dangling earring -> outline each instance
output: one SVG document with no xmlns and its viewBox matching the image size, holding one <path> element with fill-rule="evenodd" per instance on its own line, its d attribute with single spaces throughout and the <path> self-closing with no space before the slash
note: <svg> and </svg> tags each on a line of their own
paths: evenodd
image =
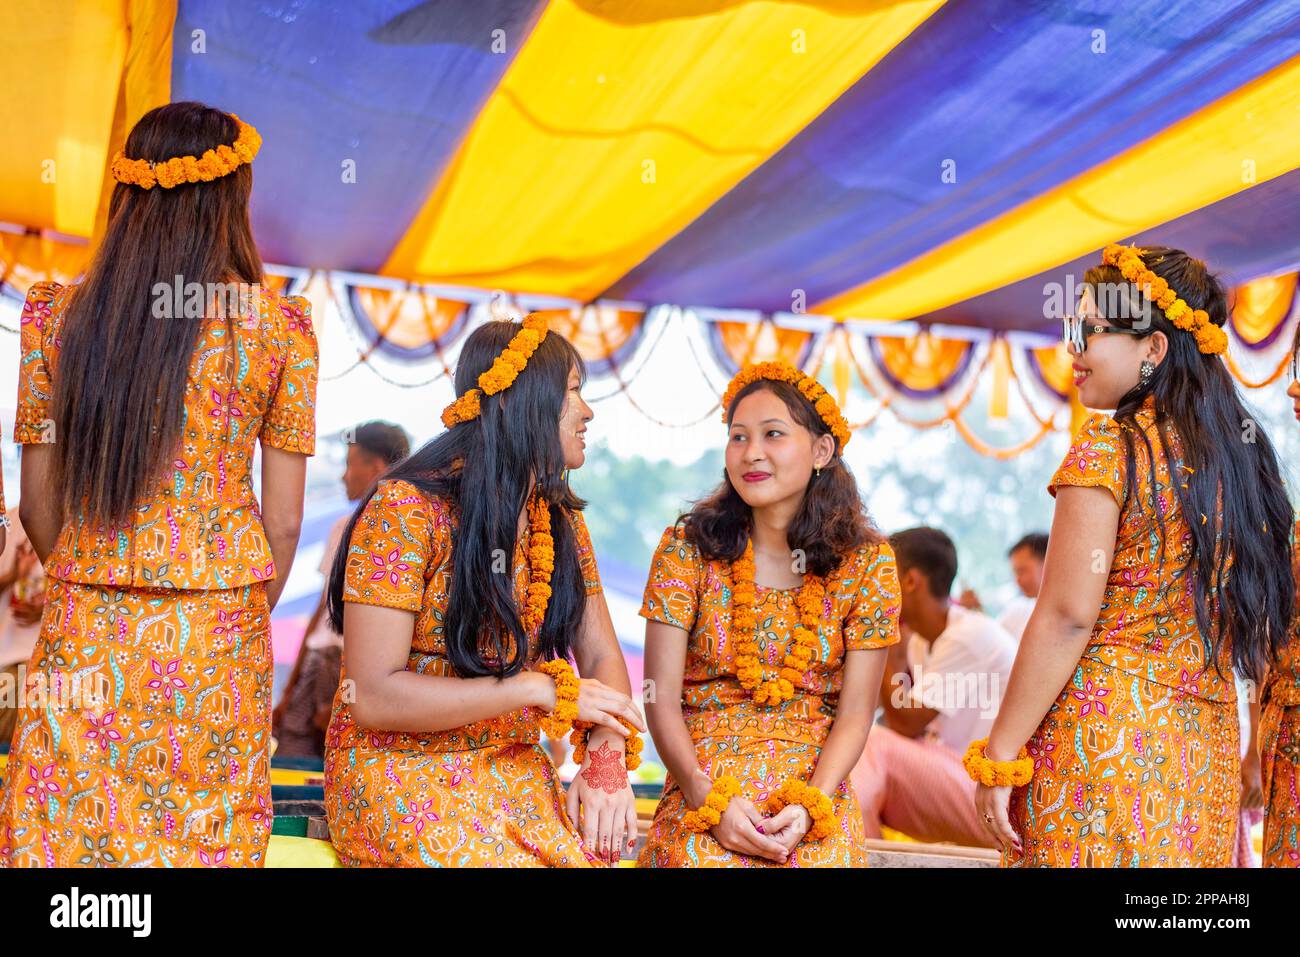
<svg viewBox="0 0 1300 957">
<path fill-rule="evenodd" d="M 1150 383 L 1155 371 L 1156 367 L 1154 363 L 1148 360 L 1144 360 L 1140 363 L 1139 372 L 1139 376 L 1140 384 L 1144 386 Z"/>
<path fill-rule="evenodd" d="M 815 467 L 814 472 L 815 477 L 820 477 L 821 472 L 821 468 L 819 467 Z"/>
<path fill-rule="evenodd" d="M 567 485 L 569 481 L 570 470 L 566 468 L 562 474 L 562 482 Z"/>
</svg>

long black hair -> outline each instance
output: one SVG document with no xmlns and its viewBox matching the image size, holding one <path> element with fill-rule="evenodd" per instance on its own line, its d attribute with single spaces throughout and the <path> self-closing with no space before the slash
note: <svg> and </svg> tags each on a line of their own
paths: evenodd
<svg viewBox="0 0 1300 957">
<path fill-rule="evenodd" d="M 154 314 L 156 283 L 208 284 L 226 282 L 261 283 L 263 270 L 251 232 L 248 207 L 252 183 L 251 165 L 243 164 L 231 173 L 206 182 L 148 189 L 117 182 L 112 192 L 105 236 L 80 283 L 71 294 L 63 321 L 62 339 L 51 409 L 59 441 L 53 446 L 51 491 L 67 512 L 113 524 L 129 523 L 134 510 L 177 455 L 192 357 L 205 324 L 201 320 Z M 123 153 L 129 158 L 162 161 L 177 156 L 196 155 L 238 139 L 239 125 L 231 115 L 196 102 L 177 102 L 153 109 L 140 119 L 128 135 Z M 228 342 L 232 341 L 232 317 L 227 313 Z"/>
<path fill-rule="evenodd" d="M 456 517 L 452 537 L 452 570 L 446 629 L 446 653 L 457 675 L 506 677 L 520 671 L 529 659 L 529 646 L 515 602 L 512 567 L 520 516 L 532 482 L 549 504 L 555 555 L 552 589 L 539 639 L 542 658 L 567 658 L 583 617 L 586 596 L 574 533 L 566 513 L 586 506 L 569 488 L 558 427 L 574 367 L 585 378 L 585 366 L 575 348 L 564 337 L 550 331 L 512 385 L 494 397 L 482 397 L 480 416 L 447 430 L 386 471 L 382 478 L 409 482 L 426 495 L 449 502 Z M 472 388 L 521 327 L 514 322 L 491 321 L 474 330 L 463 346 L 454 378 L 458 397 Z M 348 524 L 331 571 L 327 604 L 332 627 L 341 633 L 345 611 L 343 592 L 351 534 L 374 489 L 362 500 Z"/>
<path fill-rule="evenodd" d="M 1095 291 L 1099 284 L 1126 291 L 1135 309 L 1106 309 L 1106 319 L 1118 326 L 1141 329 L 1139 322 L 1149 322 L 1146 333 L 1164 332 L 1169 350 L 1147 383 L 1138 382 L 1119 402 L 1113 418 L 1130 427 L 1123 430 L 1127 470 L 1126 497 L 1134 492 L 1135 433 L 1144 441 L 1155 489 L 1155 460 L 1149 436 L 1136 424 L 1135 416 L 1149 395 L 1154 397 L 1156 435 L 1169 461 L 1173 491 L 1190 532 L 1187 561 L 1172 580 L 1191 574 L 1196 618 L 1209 661 L 1218 669 L 1224 641 L 1231 641 L 1235 669 L 1258 682 L 1285 643 L 1295 608 L 1295 596 L 1287 578 L 1293 517 L 1274 446 L 1244 404 L 1221 356 L 1200 353 L 1193 335 L 1174 326 L 1157 306 L 1146 301 L 1115 267 L 1098 265 L 1085 273 L 1085 286 Z M 1216 325 L 1224 326 L 1229 312 L 1225 288 L 1203 263 L 1179 249 L 1152 245 L 1139 249 L 1144 263 L 1194 309 L 1204 309 Z M 1182 462 L 1172 461 L 1174 435 L 1182 444 Z M 1160 508 L 1152 507 L 1163 534 L 1164 524 Z M 1114 298 L 1093 294 L 1100 307 Z M 1164 568 L 1163 547 L 1158 562 Z"/>
<path fill-rule="evenodd" d="M 787 530 L 787 542 L 792 551 L 802 551 L 806 559 L 806 570 L 818 576 L 830 575 L 853 551 L 866 544 L 877 544 L 885 539 L 871 522 L 852 473 L 843 458 L 837 439 L 834 453 L 828 465 L 811 478 L 799 508 Z M 696 545 L 705 559 L 732 563 L 741 557 L 753 527 L 752 509 L 737 492 L 725 471 L 721 485 L 678 518 L 687 539 Z M 817 437 L 832 434 L 829 426 L 799 389 L 783 381 L 759 379 L 739 391 L 726 411 L 728 427 L 742 398 L 758 391 L 770 391 L 785 404 L 793 419 Z"/>
</svg>

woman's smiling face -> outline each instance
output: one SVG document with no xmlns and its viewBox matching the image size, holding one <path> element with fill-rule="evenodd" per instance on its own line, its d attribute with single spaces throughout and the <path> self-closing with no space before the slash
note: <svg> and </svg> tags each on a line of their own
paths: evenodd
<svg viewBox="0 0 1300 957">
<path fill-rule="evenodd" d="M 1085 335 L 1086 351 L 1080 353 L 1072 343 L 1068 347 L 1073 362 L 1074 382 L 1082 404 L 1093 409 L 1115 409 L 1124 395 L 1138 384 L 1141 362 L 1153 353 L 1150 339 L 1162 333 L 1154 333 L 1152 337 L 1140 337 L 1124 334 L 1103 334 Z M 1077 315 L 1089 325 L 1112 326 L 1111 322 L 1101 315 L 1091 290 L 1085 287 L 1080 299 Z"/>
<path fill-rule="evenodd" d="M 594 416 L 592 409 L 581 396 L 582 381 L 578 369 L 575 367 L 570 370 L 565 402 L 561 412 L 559 429 L 566 469 L 578 469 L 585 463 L 585 439 L 586 425 Z"/>
<path fill-rule="evenodd" d="M 760 508 L 800 497 L 804 494 L 815 468 L 824 467 L 833 453 L 834 441 L 829 435 L 817 436 L 795 421 L 784 401 L 768 389 L 760 388 L 743 397 L 735 408 L 729 430 L 725 459 L 728 476 L 733 487 L 751 509 Z"/>
</svg>

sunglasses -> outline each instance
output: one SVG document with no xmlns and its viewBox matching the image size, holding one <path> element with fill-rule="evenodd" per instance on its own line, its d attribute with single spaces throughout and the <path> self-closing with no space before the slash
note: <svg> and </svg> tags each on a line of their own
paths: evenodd
<svg viewBox="0 0 1300 957">
<path fill-rule="evenodd" d="M 1290 381 L 1295 382 L 1300 380 L 1300 347 L 1298 347 L 1292 354 L 1290 362 Z"/>
<path fill-rule="evenodd" d="M 1149 334 L 1149 330 L 1139 330 L 1121 327 L 1104 325 L 1093 320 L 1085 320 L 1075 316 L 1069 316 L 1063 318 L 1063 340 L 1068 345 L 1072 345 L 1078 353 L 1086 353 L 1088 337 L 1097 334 L 1123 334 L 1141 337 Z"/>
</svg>

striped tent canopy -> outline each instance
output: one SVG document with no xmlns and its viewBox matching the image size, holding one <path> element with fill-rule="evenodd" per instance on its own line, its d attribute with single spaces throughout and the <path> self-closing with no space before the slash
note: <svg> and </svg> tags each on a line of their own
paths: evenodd
<svg viewBox="0 0 1300 957">
<path fill-rule="evenodd" d="M 237 113 L 263 132 L 252 212 L 256 238 L 282 283 L 301 289 L 316 281 L 360 332 L 357 362 L 440 363 L 480 312 L 503 296 L 523 308 L 545 308 L 602 374 L 620 375 L 660 309 L 697 322 L 720 370 L 778 355 L 820 370 L 842 395 L 852 383 L 924 425 L 953 418 L 981 382 L 992 381 L 995 416 L 1015 388 L 1046 433 L 1071 400 L 1069 368 L 1048 303 L 1112 241 L 1161 242 L 1206 258 L 1235 290 L 1230 367 L 1246 385 L 1263 386 L 1283 374 L 1296 321 L 1300 253 L 1300 3 L 1250 0 L 987 0 L 983 2 L 808 0 L 475 0 L 10 0 L 0 8 L 0 138 L 0 278 L 11 297 L 36 278 L 76 276 L 106 215 L 109 160 L 143 112 L 169 100 L 199 100 Z"/>
</svg>

